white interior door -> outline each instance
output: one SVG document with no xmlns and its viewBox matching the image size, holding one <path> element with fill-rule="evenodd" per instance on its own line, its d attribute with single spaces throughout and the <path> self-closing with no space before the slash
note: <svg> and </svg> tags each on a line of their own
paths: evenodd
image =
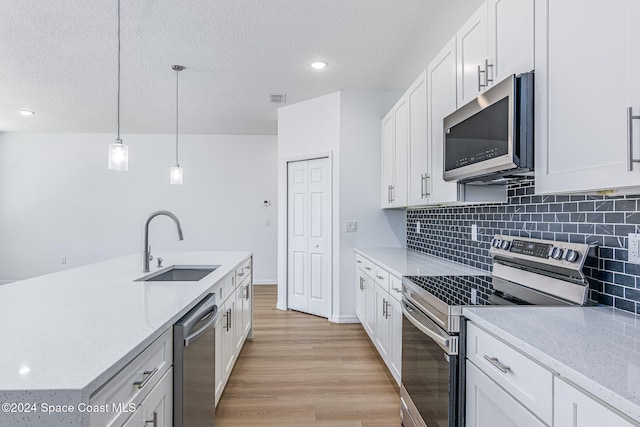
<svg viewBox="0 0 640 427">
<path fill-rule="evenodd" d="M 288 163 L 288 260 L 287 264 L 288 308 L 328 318 L 330 309 L 331 259 L 330 235 L 331 231 L 331 187 L 328 158 Z"/>
</svg>

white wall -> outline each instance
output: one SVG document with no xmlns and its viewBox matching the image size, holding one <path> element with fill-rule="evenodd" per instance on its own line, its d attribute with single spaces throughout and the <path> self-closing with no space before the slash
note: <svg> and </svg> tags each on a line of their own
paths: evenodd
<svg viewBox="0 0 640 427">
<path fill-rule="evenodd" d="M 332 170 L 335 175 L 337 161 L 339 157 L 340 127 L 340 93 L 335 93 L 281 108 L 278 112 L 277 170 L 278 178 L 278 288 L 277 309 L 287 309 L 287 291 L 286 284 L 287 268 L 286 264 L 287 256 L 286 250 L 287 236 L 287 162 L 323 156 L 329 156 L 332 164 Z M 332 220 L 335 224 L 338 220 L 338 213 L 336 209 L 336 203 L 338 199 L 337 183 L 334 176 L 332 181 L 333 205 Z M 334 263 L 337 255 L 334 248 Z M 333 275 L 335 281 L 336 273 L 334 269 Z M 335 232 L 333 245 L 335 249 Z"/>
<path fill-rule="evenodd" d="M 286 310 L 286 223 L 286 197 L 287 191 L 286 162 L 330 154 L 332 162 L 333 198 L 333 230 L 332 321 L 357 321 L 355 314 L 355 277 L 353 248 L 370 246 L 403 246 L 405 237 L 405 218 L 403 210 L 393 212 L 382 211 L 380 207 L 381 153 L 381 119 L 398 97 L 397 93 L 381 92 L 339 92 L 279 109 L 278 116 L 278 196 L 279 202 L 278 223 L 279 227 L 278 248 L 278 308 Z M 345 220 L 358 220 L 358 233 L 344 233 Z"/>
<path fill-rule="evenodd" d="M 184 186 L 173 186 L 168 183 L 169 168 L 175 161 L 174 135 L 123 135 L 130 152 L 129 171 L 122 173 L 107 170 L 107 146 L 115 137 L 110 134 L 38 134 L 0 133 L 0 280 L 19 280 L 142 250 L 143 223 L 151 212 L 161 209 L 173 211 L 181 220 L 185 239 L 181 242 L 177 240 L 175 226 L 167 217 L 158 217 L 151 223 L 150 244 L 157 250 L 250 250 L 254 252 L 255 282 L 276 283 L 277 214 L 276 136 L 180 135 L 180 162 L 185 171 Z M 271 207 L 263 207 L 262 200 L 271 200 Z M 67 256 L 67 264 L 61 265 L 61 256 Z M 265 228 L 265 219 L 272 223 Z"/>
</svg>

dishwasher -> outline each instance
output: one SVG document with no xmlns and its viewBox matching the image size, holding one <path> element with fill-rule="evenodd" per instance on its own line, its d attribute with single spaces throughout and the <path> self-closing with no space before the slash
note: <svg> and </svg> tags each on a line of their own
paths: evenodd
<svg viewBox="0 0 640 427">
<path fill-rule="evenodd" d="M 202 426 L 213 427 L 215 423 L 215 331 L 214 327 L 217 317 L 217 310 L 215 294 L 209 294 L 174 325 L 174 411 L 173 427 L 198 427 Z"/>
</svg>

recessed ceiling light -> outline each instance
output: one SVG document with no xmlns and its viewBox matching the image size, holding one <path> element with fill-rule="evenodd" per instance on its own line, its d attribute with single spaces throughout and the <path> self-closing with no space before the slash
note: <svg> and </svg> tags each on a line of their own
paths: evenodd
<svg viewBox="0 0 640 427">
<path fill-rule="evenodd" d="M 31 116 L 35 115 L 35 112 L 30 110 L 22 109 L 18 110 L 18 112 L 24 116 Z"/>
<path fill-rule="evenodd" d="M 311 67 L 317 70 L 321 70 L 326 68 L 328 65 L 328 63 L 323 61 L 319 61 L 311 63 Z"/>
</svg>

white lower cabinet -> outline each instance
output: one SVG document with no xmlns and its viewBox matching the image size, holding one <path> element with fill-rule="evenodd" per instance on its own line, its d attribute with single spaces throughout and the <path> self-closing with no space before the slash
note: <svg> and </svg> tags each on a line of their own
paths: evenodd
<svg viewBox="0 0 640 427">
<path fill-rule="evenodd" d="M 401 297 L 401 279 L 391 274 L 381 267 L 358 254 L 356 258 L 356 314 L 377 350 L 395 379 L 400 385 L 401 373 L 402 333 L 402 313 L 400 301 Z"/>
<path fill-rule="evenodd" d="M 375 305 L 376 319 L 374 337 L 374 342 L 379 353 L 383 360 L 387 361 L 389 357 L 390 335 L 390 322 L 387 312 L 389 304 L 389 293 L 376 284 L 375 289 Z"/>
<path fill-rule="evenodd" d="M 532 414 L 522 405 L 472 363 L 467 360 L 466 365 L 466 427 L 542 427 L 547 426 Z"/>
<path fill-rule="evenodd" d="M 631 427 L 636 425 L 625 419 L 591 397 L 564 381 L 556 377 L 554 380 L 554 426 L 589 427 L 601 427 L 605 426 L 626 427 Z"/>
<path fill-rule="evenodd" d="M 466 368 L 465 423 L 466 427 L 518 427 L 541 426 L 566 427 L 601 427 L 606 426 L 627 427 L 638 426 L 600 401 L 559 378 L 548 369 L 514 347 L 480 328 L 472 322 L 467 322 L 466 350 Z"/>
<path fill-rule="evenodd" d="M 215 364 L 216 386 L 215 400 L 217 406 L 239 354 L 247 338 L 252 337 L 252 293 L 253 295 L 251 261 L 248 260 L 236 269 L 235 273 L 230 273 L 224 280 L 222 288 L 227 290 L 217 302 L 218 308 L 218 318 L 215 324 Z"/>
<path fill-rule="evenodd" d="M 143 401 L 138 409 L 140 416 L 140 426 L 169 427 L 173 426 L 173 371 L 171 368 L 163 378 L 153 389 Z"/>
</svg>

